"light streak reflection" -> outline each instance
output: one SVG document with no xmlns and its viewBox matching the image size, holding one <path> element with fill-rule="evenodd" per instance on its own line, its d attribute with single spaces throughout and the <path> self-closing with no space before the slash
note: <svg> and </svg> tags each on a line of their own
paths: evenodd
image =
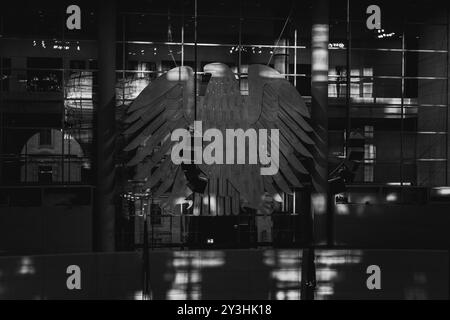
<svg viewBox="0 0 450 320">
<path fill-rule="evenodd" d="M 225 262 L 224 257 L 224 252 L 218 251 L 178 251 L 173 253 L 173 260 L 170 262 L 174 270 L 174 279 L 172 282 L 170 290 L 167 293 L 167 299 L 170 300 L 197 300 L 201 299 L 202 270 L 206 268 L 217 268 L 223 266 Z"/>
<path fill-rule="evenodd" d="M 361 250 L 318 250 L 316 253 L 316 284 L 315 299 L 320 300 L 329 299 L 335 292 L 334 285 L 341 279 L 338 271 L 339 266 L 346 265 L 344 266 L 360 264 L 361 263 L 363 254 Z"/>
</svg>

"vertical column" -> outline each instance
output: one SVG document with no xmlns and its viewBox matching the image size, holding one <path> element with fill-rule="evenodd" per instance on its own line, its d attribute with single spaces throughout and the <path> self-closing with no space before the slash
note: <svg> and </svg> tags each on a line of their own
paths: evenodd
<svg viewBox="0 0 450 320">
<path fill-rule="evenodd" d="M 114 251 L 115 247 L 115 209 L 114 205 L 115 171 L 114 155 L 115 147 L 115 91 L 116 77 L 115 73 L 116 55 L 116 1 L 99 0 L 98 15 L 98 95 L 96 122 L 97 163 L 96 165 L 97 177 L 96 204 L 94 212 L 94 228 L 95 250 L 107 252 Z"/>
<path fill-rule="evenodd" d="M 327 205 L 332 201 L 328 201 L 328 167 L 327 163 L 328 145 L 328 53 L 329 31 L 329 5 L 328 0 L 317 0 L 313 2 L 312 16 L 311 47 L 311 93 L 312 97 L 311 114 L 312 125 L 316 133 L 314 140 L 320 152 L 315 155 L 316 166 L 316 171 L 314 179 L 315 183 L 315 189 L 311 196 L 312 215 L 322 215 L 328 212 Z M 301 300 L 313 300 L 315 296 L 316 277 L 315 262 L 314 241 L 312 232 L 313 228 L 313 221 L 310 216 L 309 226 L 310 232 L 309 237 L 310 247 L 302 250 L 302 263 Z M 328 232 L 333 229 L 328 227 L 333 224 L 328 215 L 327 222 L 332 223 L 326 227 Z M 332 239 L 332 235 L 327 237 L 328 240 Z M 314 228 L 314 231 L 321 231 L 320 229 Z"/>
<path fill-rule="evenodd" d="M 3 170 L 4 152 L 3 148 L 4 142 L 4 130 L 5 130 L 3 122 L 3 112 L 4 114 L 3 105 L 3 83 L 4 68 L 3 64 L 4 58 L 4 51 L 3 53 L 1 49 L 0 52 L 0 105 L 0 182 L 3 182 Z M 3 47 L 2 40 L 1 38 L 0 41 L 0 48 Z M 4 18 L 0 16 L 0 20 Z M 1 33 L 1 29 L 0 30 L 0 35 Z M 1 28 L 1 24 L 0 27 Z"/>
<path fill-rule="evenodd" d="M 329 63 L 328 54 L 329 32 L 329 0 L 318 0 L 314 2 L 312 11 L 311 56 L 311 66 L 312 70 L 311 89 L 312 101 L 311 110 L 312 124 L 316 133 L 315 142 L 321 154 L 315 157 L 317 163 L 316 168 L 317 173 L 315 179 L 317 182 L 316 191 L 312 196 L 312 205 L 315 215 L 322 215 L 327 214 L 326 223 L 327 237 L 329 245 L 333 238 L 333 216 L 332 207 L 328 195 L 328 161 L 327 157 L 328 153 L 328 69 Z M 319 228 L 319 233 L 324 228 Z"/>
<path fill-rule="evenodd" d="M 446 165 L 446 172 L 445 185 L 450 186 L 450 109 L 449 111 L 450 105 L 450 39 L 449 41 L 450 33 L 450 8 L 447 8 L 446 13 L 447 20 L 446 37 L 447 41 L 446 46 L 447 51 L 446 62 L 447 66 L 446 67 L 446 72 L 447 80 L 446 87 L 447 91 L 446 104 L 446 145 L 446 156 L 447 160 Z"/>
<path fill-rule="evenodd" d="M 281 40 L 275 42 L 274 55 L 273 62 L 274 60 L 274 69 L 281 73 L 282 74 L 286 74 L 287 72 L 286 68 L 288 57 L 288 49 L 286 48 L 287 44 L 287 43 L 286 39 L 279 39 Z"/>
</svg>

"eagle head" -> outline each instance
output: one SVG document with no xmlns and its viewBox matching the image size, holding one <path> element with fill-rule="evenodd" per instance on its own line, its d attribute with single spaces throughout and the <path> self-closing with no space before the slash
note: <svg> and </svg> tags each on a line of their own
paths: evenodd
<svg viewBox="0 0 450 320">
<path fill-rule="evenodd" d="M 234 79 L 235 77 L 233 73 L 229 67 L 225 64 L 221 63 L 211 63 L 206 65 L 205 65 L 203 69 L 205 73 L 207 73 L 211 74 L 211 78 L 224 78 L 231 77 Z"/>
</svg>

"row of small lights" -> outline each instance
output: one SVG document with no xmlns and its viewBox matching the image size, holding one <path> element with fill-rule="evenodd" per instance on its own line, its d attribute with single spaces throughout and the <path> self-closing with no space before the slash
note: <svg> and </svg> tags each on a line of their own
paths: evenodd
<svg viewBox="0 0 450 320">
<path fill-rule="evenodd" d="M 54 40 L 53 49 L 58 50 L 70 50 L 70 42 L 66 41 L 63 46 L 62 41 Z M 329 49 L 345 49 L 345 44 L 341 42 L 336 43 L 329 43 Z M 384 29 L 380 29 L 382 30 L 378 30 L 378 38 L 386 38 L 394 36 L 395 34 L 394 32 L 390 33 L 384 33 Z M 229 54 L 231 54 L 239 51 L 239 47 L 242 52 L 248 52 L 247 48 L 243 47 L 236 46 L 235 48 L 234 46 L 229 50 Z M 262 54 L 262 50 L 261 47 L 252 47 L 251 50 L 253 54 Z M 46 42 L 42 39 L 40 46 L 45 49 L 47 48 Z M 139 53 L 131 51 L 127 54 L 135 56 Z M 33 39 L 33 47 L 37 47 L 38 45 L 37 41 Z M 81 50 L 78 40 L 77 42 L 76 50 L 79 51 Z M 156 46 L 153 50 L 153 55 L 157 55 L 157 49 Z M 145 54 L 145 50 L 141 49 L 139 54 L 144 55 Z M 270 50 L 269 53 L 273 55 L 273 50 Z"/>
<path fill-rule="evenodd" d="M 389 38 L 394 36 L 395 34 L 395 32 L 387 33 L 386 34 L 384 29 L 378 29 L 377 32 L 378 30 L 378 34 L 377 36 L 379 39 L 384 38 Z"/>
<path fill-rule="evenodd" d="M 345 44 L 341 42 L 337 42 L 339 43 L 329 43 L 328 47 L 330 48 L 328 49 L 343 49 L 345 48 Z"/>
<path fill-rule="evenodd" d="M 246 47 L 238 46 L 234 46 L 229 50 L 229 54 L 231 54 L 240 50 L 242 52 L 246 52 L 248 51 Z M 253 54 L 262 54 L 262 48 L 260 47 L 252 47 L 251 50 Z M 273 52 L 272 50 L 268 53 L 272 54 Z"/>
<path fill-rule="evenodd" d="M 135 56 L 139 53 L 129 51 L 128 54 L 128 55 L 132 55 Z M 156 55 L 157 53 L 157 49 L 155 46 L 153 49 L 153 55 Z M 140 52 L 141 55 L 144 55 L 145 54 L 145 50 L 143 49 L 141 49 Z"/>
<path fill-rule="evenodd" d="M 142 198 L 148 197 L 149 195 L 149 193 L 137 193 L 129 192 L 125 194 L 120 195 L 125 199 L 128 200 L 138 200 Z"/>
<path fill-rule="evenodd" d="M 70 42 L 68 41 L 63 42 L 58 40 L 53 40 L 53 44 L 52 49 L 57 50 L 69 50 L 70 48 Z M 41 48 L 47 49 L 47 45 L 45 40 L 41 40 L 40 45 Z M 80 47 L 78 40 L 76 43 L 76 50 L 79 51 L 81 50 Z M 38 45 L 38 41 L 34 40 L 33 41 L 33 47 L 37 47 Z"/>
</svg>

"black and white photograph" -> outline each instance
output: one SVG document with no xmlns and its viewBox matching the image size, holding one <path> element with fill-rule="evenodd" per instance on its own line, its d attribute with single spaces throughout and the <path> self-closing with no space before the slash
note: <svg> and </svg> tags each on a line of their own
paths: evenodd
<svg viewBox="0 0 450 320">
<path fill-rule="evenodd" d="M 164 311 L 162 318 L 186 319 L 225 318 L 273 319 L 286 307 L 294 310 L 318 300 L 449 300 L 450 284 L 450 2 L 442 0 L 67 0 L 5 0 L 0 2 L 0 300 L 141 300 Z"/>
</svg>

